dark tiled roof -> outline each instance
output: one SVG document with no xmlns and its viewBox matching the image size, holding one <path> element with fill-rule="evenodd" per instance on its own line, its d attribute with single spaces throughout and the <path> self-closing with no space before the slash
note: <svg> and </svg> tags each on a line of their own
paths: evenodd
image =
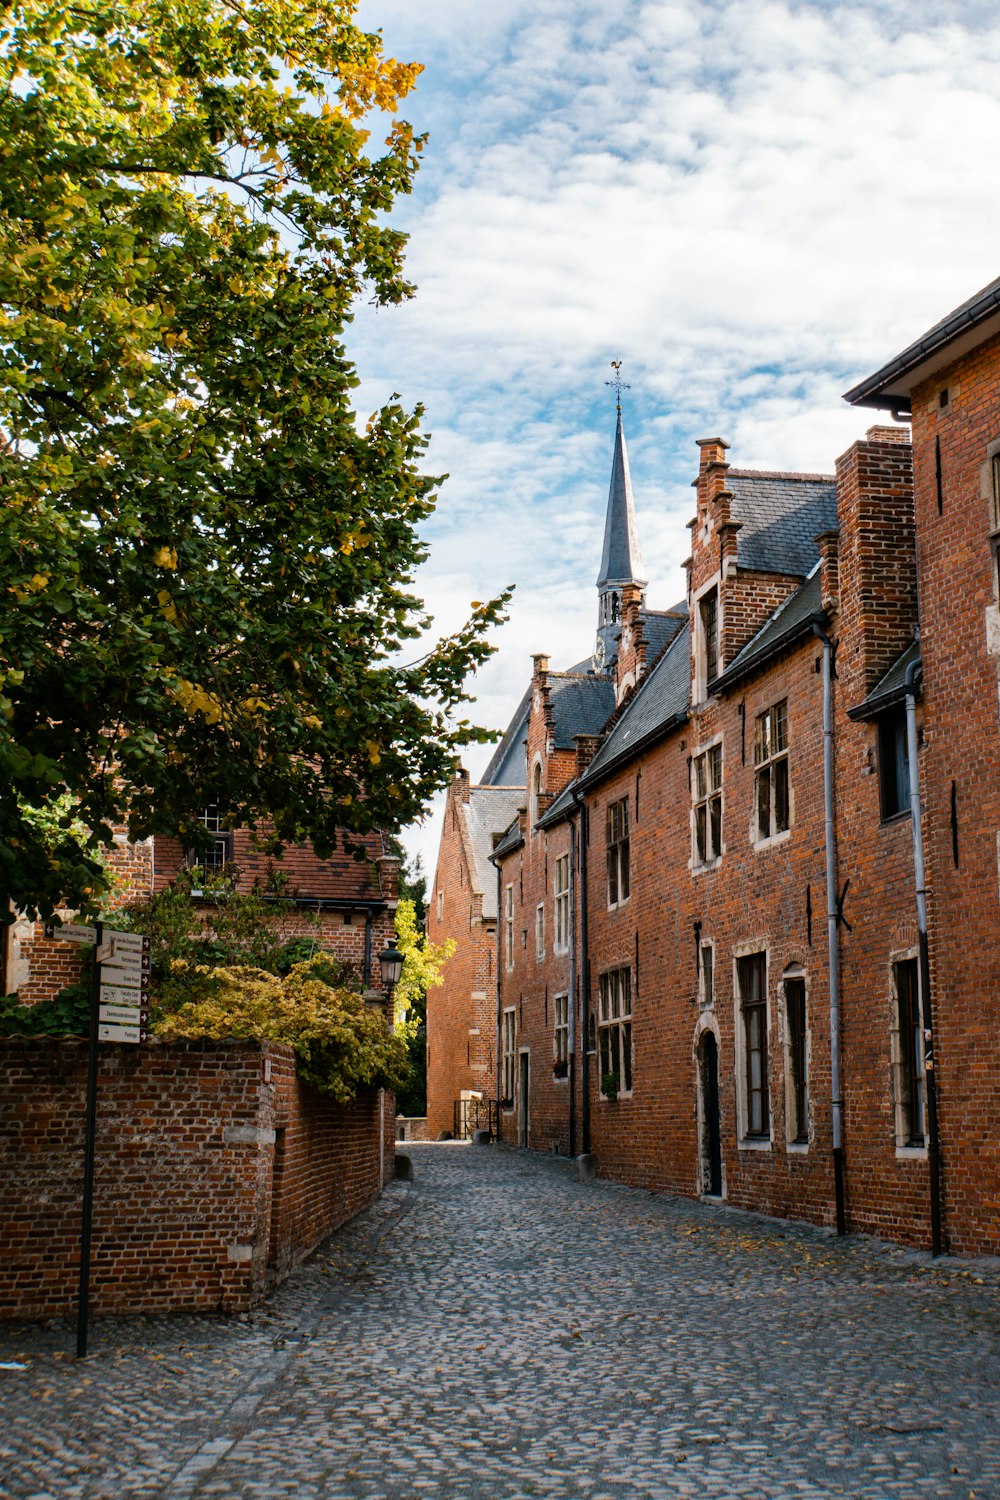
<svg viewBox="0 0 1000 1500">
<path fill-rule="evenodd" d="M 573 790 L 580 785 L 579 781 L 573 781 L 558 795 L 546 811 L 538 820 L 538 827 L 549 827 L 559 822 L 572 810 L 574 805 Z"/>
<path fill-rule="evenodd" d="M 495 871 L 489 861 L 494 849 L 494 836 L 507 830 L 525 800 L 525 788 L 495 787 L 478 785 L 471 788 L 468 802 L 462 808 L 472 852 L 474 888 L 482 893 L 482 914 L 487 920 L 497 916 Z"/>
<path fill-rule="evenodd" d="M 811 630 L 812 620 L 825 617 L 822 607 L 821 581 L 818 569 L 809 579 L 783 602 L 761 629 L 735 658 L 716 683 L 722 690 L 757 669 L 789 645 Z"/>
<path fill-rule="evenodd" d="M 664 649 L 675 637 L 686 621 L 688 612 L 686 602 L 683 601 L 668 611 L 650 611 L 646 610 L 642 611 L 643 635 L 647 645 L 647 664 L 652 665 Z"/>
<path fill-rule="evenodd" d="M 687 712 L 690 694 L 690 628 L 686 622 L 655 667 L 642 681 L 580 780 L 582 785 L 590 784 L 622 760 L 630 757 L 635 751 Z"/>
<path fill-rule="evenodd" d="M 903 700 L 906 690 L 906 674 L 912 663 L 921 663 L 920 644 L 915 640 L 907 647 L 861 704 L 848 711 L 848 716 L 855 720 L 865 720 L 873 718 L 879 713 Z M 916 676 L 917 683 L 922 678 L 919 666 Z"/>
<path fill-rule="evenodd" d="M 613 683 L 609 678 L 595 675 L 554 674 L 549 675 L 552 712 L 555 720 L 555 748 L 560 749 L 574 749 L 574 735 L 601 733 L 615 706 Z"/>
<path fill-rule="evenodd" d="M 915 385 L 943 363 L 981 342 L 992 333 L 1000 313 L 1000 278 L 997 278 L 950 313 L 901 353 L 845 394 L 844 399 L 854 405 L 903 410 L 908 407 L 909 395 Z"/>
<path fill-rule="evenodd" d="M 481 784 L 499 786 L 525 786 L 526 764 L 525 754 L 528 720 L 531 703 L 531 690 L 530 685 L 518 706 L 504 734 L 498 743 L 482 777 Z"/>
<path fill-rule="evenodd" d="M 742 568 L 806 577 L 819 556 L 814 537 L 837 526 L 835 479 L 829 476 L 760 472 L 730 469 L 726 476 L 726 483 L 733 496 L 731 517 L 743 524 L 737 534 L 737 561 Z"/>
<path fill-rule="evenodd" d="M 522 846 L 524 841 L 520 829 L 519 821 L 516 817 L 510 827 L 497 845 L 493 852 L 493 858 L 498 859 L 504 857 Z"/>
</svg>

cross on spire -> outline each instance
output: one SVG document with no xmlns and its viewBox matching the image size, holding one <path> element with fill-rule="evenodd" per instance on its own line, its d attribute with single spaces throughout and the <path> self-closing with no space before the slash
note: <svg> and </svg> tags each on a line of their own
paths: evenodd
<svg viewBox="0 0 1000 1500">
<path fill-rule="evenodd" d="M 611 365 L 615 372 L 614 379 L 605 381 L 606 386 L 614 388 L 616 396 L 616 405 L 618 413 L 621 414 L 621 394 L 623 389 L 627 390 L 631 389 L 630 385 L 622 381 L 620 373 L 622 362 L 621 360 L 612 360 Z"/>
</svg>

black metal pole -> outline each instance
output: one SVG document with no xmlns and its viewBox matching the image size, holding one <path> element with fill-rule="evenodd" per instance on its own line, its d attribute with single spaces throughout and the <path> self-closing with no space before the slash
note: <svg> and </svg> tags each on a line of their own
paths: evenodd
<svg viewBox="0 0 1000 1500">
<path fill-rule="evenodd" d="M 98 1073 L 98 1036 L 101 968 L 97 955 L 103 941 L 103 924 L 97 923 L 95 951 L 91 985 L 90 1028 L 85 1137 L 85 1150 L 77 1326 L 77 1358 L 85 1358 L 87 1351 L 89 1302 L 90 1259 L 91 1251 Z"/>
</svg>

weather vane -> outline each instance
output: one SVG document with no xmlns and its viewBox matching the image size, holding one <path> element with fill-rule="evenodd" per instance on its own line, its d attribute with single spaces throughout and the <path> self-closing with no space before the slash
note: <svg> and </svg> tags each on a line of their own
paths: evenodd
<svg viewBox="0 0 1000 1500">
<path fill-rule="evenodd" d="M 621 412 L 621 396 L 622 390 L 627 390 L 631 389 L 630 385 L 622 381 L 620 373 L 622 362 L 621 360 L 612 360 L 611 365 L 615 372 L 613 380 L 607 380 L 604 384 L 615 389 L 617 410 L 620 415 Z"/>
</svg>

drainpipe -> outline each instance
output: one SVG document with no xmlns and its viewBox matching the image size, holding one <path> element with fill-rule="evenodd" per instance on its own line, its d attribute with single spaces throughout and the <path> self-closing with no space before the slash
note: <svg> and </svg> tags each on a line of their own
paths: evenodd
<svg viewBox="0 0 1000 1500">
<path fill-rule="evenodd" d="M 576 923 L 575 915 L 576 887 L 575 867 L 576 859 L 576 823 L 569 819 L 570 841 L 569 869 L 570 875 L 569 898 L 569 988 L 568 1018 L 569 1156 L 576 1157 L 576 1083 L 575 1060 L 576 1036 L 576 996 L 575 991 L 576 969 L 575 961 Z"/>
<path fill-rule="evenodd" d="M 497 946 L 496 959 L 496 1136 L 496 1143 L 502 1142 L 501 1115 L 502 1060 L 502 930 L 503 922 L 502 893 L 502 875 L 500 865 L 496 862 L 497 903 L 496 942 Z"/>
<path fill-rule="evenodd" d="M 843 1105 L 841 1074 L 839 946 L 835 826 L 833 714 L 834 643 L 821 627 L 814 622 L 813 632 L 823 645 L 823 686 L 824 786 L 827 921 L 828 939 L 832 1122 L 836 1225 L 838 1236 L 846 1232 L 844 1180 Z"/>
<path fill-rule="evenodd" d="M 919 784 L 915 683 L 921 664 L 920 659 L 910 664 L 905 674 L 907 741 L 914 871 L 919 951 L 919 985 L 921 1017 L 923 1027 L 928 1137 L 928 1154 L 932 1253 L 935 1257 L 942 1253 L 940 1162 L 936 1083 L 934 1063 L 926 888 L 922 833 L 922 812 Z"/>
<path fill-rule="evenodd" d="M 372 911 L 370 907 L 366 910 L 364 958 L 364 989 L 369 989 L 371 984 L 372 936 Z"/>
<path fill-rule="evenodd" d="M 587 1155 L 591 1150 L 591 1127 L 588 1042 L 589 1038 L 589 979 L 587 869 L 586 806 L 580 801 L 578 790 L 573 790 L 573 801 L 580 814 L 580 897 L 581 919 L 580 924 L 581 958 L 580 968 L 581 976 L 582 1132 L 582 1152 Z"/>
</svg>

